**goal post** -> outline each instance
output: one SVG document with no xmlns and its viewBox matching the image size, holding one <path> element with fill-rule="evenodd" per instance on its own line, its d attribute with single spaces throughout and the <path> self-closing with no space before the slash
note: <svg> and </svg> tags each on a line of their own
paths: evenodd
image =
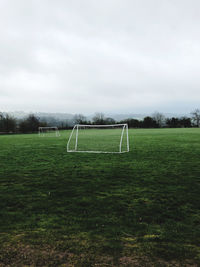
<svg viewBox="0 0 200 267">
<path fill-rule="evenodd" d="M 128 124 L 99 125 L 90 125 L 76 124 L 73 128 L 68 140 L 67 147 L 67 152 L 75 152 L 98 153 L 122 153 L 129 152 L 129 145 Z"/>
<path fill-rule="evenodd" d="M 55 127 L 39 127 L 38 130 L 38 135 L 41 137 L 59 137 L 60 135 L 58 128 L 59 127 L 53 126 Z"/>
</svg>

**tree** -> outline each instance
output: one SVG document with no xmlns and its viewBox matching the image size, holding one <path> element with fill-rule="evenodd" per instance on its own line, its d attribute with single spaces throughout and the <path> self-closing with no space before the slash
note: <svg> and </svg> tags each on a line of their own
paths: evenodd
<svg viewBox="0 0 200 267">
<path fill-rule="evenodd" d="M 105 124 L 115 124 L 116 123 L 114 119 L 109 117 L 105 119 Z"/>
<path fill-rule="evenodd" d="M 156 121 L 151 117 L 147 116 L 148 117 L 145 117 L 142 123 L 142 126 L 145 128 L 158 128 L 158 125 Z"/>
<path fill-rule="evenodd" d="M 200 110 L 199 109 L 195 109 L 192 113 L 191 111 L 192 119 L 194 123 L 197 127 L 200 127 Z"/>
<path fill-rule="evenodd" d="M 141 128 L 142 126 L 142 122 L 136 119 L 128 118 L 130 119 L 126 119 L 119 122 L 122 123 L 127 123 L 128 125 L 128 127 L 133 128 Z"/>
<path fill-rule="evenodd" d="M 34 114 L 30 114 L 28 117 L 20 122 L 19 127 L 20 132 L 26 133 L 31 132 L 37 132 L 40 125 L 39 119 L 37 117 L 36 118 Z"/>
<path fill-rule="evenodd" d="M 92 119 L 94 124 L 101 125 L 105 124 L 105 117 L 103 113 L 95 113 L 95 115 Z"/>
<path fill-rule="evenodd" d="M 17 124 L 16 119 L 12 117 L 7 114 L 6 114 L 4 118 L 4 131 L 10 133 L 10 132 L 12 133 L 16 132 L 16 128 Z"/>
<path fill-rule="evenodd" d="M 191 119 L 186 117 L 181 117 L 180 119 L 180 123 L 182 127 L 192 127 Z"/>
<path fill-rule="evenodd" d="M 166 121 L 166 125 L 171 128 L 177 128 L 181 126 L 180 124 L 180 120 L 177 118 L 173 117 L 171 118 L 167 118 Z"/>
<path fill-rule="evenodd" d="M 4 124 L 3 117 L 4 119 L 3 113 L 0 112 L 0 132 L 3 132 L 4 128 Z"/>
<path fill-rule="evenodd" d="M 0 132 L 2 132 L 11 133 L 16 132 L 16 128 L 17 124 L 16 119 L 12 117 L 8 114 L 0 113 Z"/>
<path fill-rule="evenodd" d="M 76 114 L 73 119 L 76 125 L 77 124 L 87 124 L 87 120 L 85 116 L 81 114 Z"/>
<path fill-rule="evenodd" d="M 165 126 L 165 121 L 166 121 L 165 117 L 162 113 L 156 112 L 154 112 L 152 116 L 152 118 L 156 121 L 157 125 L 161 128 L 161 127 Z"/>
</svg>

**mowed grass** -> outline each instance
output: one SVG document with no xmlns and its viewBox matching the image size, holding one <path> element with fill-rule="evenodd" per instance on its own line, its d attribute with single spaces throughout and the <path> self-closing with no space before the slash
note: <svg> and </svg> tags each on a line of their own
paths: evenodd
<svg viewBox="0 0 200 267">
<path fill-rule="evenodd" d="M 70 131 L 63 131 L 60 138 L 39 138 L 37 134 L 17 135 L 0 135 L 0 266 L 76 266 L 185 266 L 198 266 L 200 259 L 200 129 L 129 129 L 130 153 L 120 154 L 66 153 L 66 146 Z M 88 147 L 91 142 L 86 138 Z"/>
</svg>

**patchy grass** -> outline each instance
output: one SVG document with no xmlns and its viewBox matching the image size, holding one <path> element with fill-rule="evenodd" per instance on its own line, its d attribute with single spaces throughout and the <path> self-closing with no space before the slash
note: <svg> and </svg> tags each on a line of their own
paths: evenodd
<svg viewBox="0 0 200 267">
<path fill-rule="evenodd" d="M 66 144 L 70 131 L 63 131 L 60 138 L 40 138 L 36 135 L 8 135 L 0 136 L 0 266 L 118 266 L 198 266 L 200 262 L 200 204 L 199 200 L 200 184 L 200 166 L 199 162 L 200 148 L 200 129 L 161 129 L 143 130 L 129 130 L 131 153 L 119 154 L 66 153 Z"/>
</svg>

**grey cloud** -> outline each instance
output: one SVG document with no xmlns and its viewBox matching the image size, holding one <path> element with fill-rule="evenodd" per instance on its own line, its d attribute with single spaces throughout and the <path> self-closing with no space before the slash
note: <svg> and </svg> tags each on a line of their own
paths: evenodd
<svg viewBox="0 0 200 267">
<path fill-rule="evenodd" d="M 200 3 L 196 0 L 189 1 L 185 0 L 135 0 L 109 0 L 95 1 L 89 0 L 83 1 L 79 0 L 69 1 L 60 0 L 56 1 L 47 1 L 3 0 L 0 5 L 0 109 L 9 110 L 42 111 L 84 113 L 99 111 L 112 112 L 151 112 L 158 110 L 168 112 L 184 112 L 197 106 L 200 101 L 200 81 L 199 77 L 200 61 L 200 19 L 199 15 Z"/>
</svg>

